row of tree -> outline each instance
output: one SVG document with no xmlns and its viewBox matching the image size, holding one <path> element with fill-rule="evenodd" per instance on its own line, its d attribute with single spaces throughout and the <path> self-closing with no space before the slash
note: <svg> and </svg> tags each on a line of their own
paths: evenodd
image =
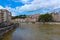
<svg viewBox="0 0 60 40">
<path fill-rule="evenodd" d="M 41 22 L 49 22 L 54 21 L 51 19 L 53 19 L 52 15 L 47 13 L 47 14 L 40 15 L 38 21 Z"/>
<path fill-rule="evenodd" d="M 23 19 L 26 18 L 26 15 L 19 15 L 17 16 L 12 16 L 12 19 L 21 18 Z"/>
</svg>

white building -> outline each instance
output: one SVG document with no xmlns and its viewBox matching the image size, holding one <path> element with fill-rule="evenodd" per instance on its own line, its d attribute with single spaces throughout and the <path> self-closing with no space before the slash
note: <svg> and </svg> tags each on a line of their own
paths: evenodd
<svg viewBox="0 0 60 40">
<path fill-rule="evenodd" d="M 0 9 L 0 23 L 3 22 L 9 22 L 10 24 L 11 20 L 11 14 L 8 10 L 4 9 Z"/>
</svg>

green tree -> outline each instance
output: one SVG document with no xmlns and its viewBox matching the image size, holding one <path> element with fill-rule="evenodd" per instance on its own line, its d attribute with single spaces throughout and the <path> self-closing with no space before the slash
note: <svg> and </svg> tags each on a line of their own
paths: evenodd
<svg viewBox="0 0 60 40">
<path fill-rule="evenodd" d="M 52 15 L 51 15 L 47 13 L 48 14 L 40 15 L 39 18 L 39 22 L 48 22 L 52 21 Z"/>
<path fill-rule="evenodd" d="M 19 18 L 23 18 L 22 19 L 26 18 L 26 15 L 19 15 Z"/>
<path fill-rule="evenodd" d="M 21 18 L 23 19 L 26 18 L 26 15 L 19 15 L 17 16 L 12 16 L 12 19 Z"/>
</svg>

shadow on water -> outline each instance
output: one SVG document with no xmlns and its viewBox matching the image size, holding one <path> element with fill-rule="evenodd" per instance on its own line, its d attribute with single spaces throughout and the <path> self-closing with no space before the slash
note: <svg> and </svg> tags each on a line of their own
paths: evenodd
<svg viewBox="0 0 60 40">
<path fill-rule="evenodd" d="M 17 27 L 15 25 L 14 28 L 8 32 L 4 34 L 0 40 L 9 40 L 9 37 L 11 37 L 13 32 L 15 31 Z"/>
</svg>

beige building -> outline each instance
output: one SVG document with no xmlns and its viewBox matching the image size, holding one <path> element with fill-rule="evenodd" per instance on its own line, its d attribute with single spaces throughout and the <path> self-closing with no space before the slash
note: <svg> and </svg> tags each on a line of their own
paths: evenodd
<svg viewBox="0 0 60 40">
<path fill-rule="evenodd" d="M 26 20 L 25 18 L 26 22 L 37 22 L 40 15 L 41 14 L 36 14 L 32 15 L 27 16 Z"/>
<path fill-rule="evenodd" d="M 59 23 L 60 19 L 60 13 L 56 13 L 52 12 L 51 14 L 53 18 L 54 21 L 58 21 Z"/>
<path fill-rule="evenodd" d="M 27 15 L 25 19 L 19 19 L 21 23 L 22 22 L 37 22 L 40 15 L 41 14 L 35 14 L 33 15 Z M 17 18 L 17 20 L 18 20 L 18 19 Z"/>
<path fill-rule="evenodd" d="M 33 22 L 37 22 L 40 15 L 41 14 L 35 14 L 31 16 L 31 21 Z"/>
<path fill-rule="evenodd" d="M 8 10 L 4 9 L 0 9 L 0 22 L 11 22 L 11 14 Z"/>
</svg>

